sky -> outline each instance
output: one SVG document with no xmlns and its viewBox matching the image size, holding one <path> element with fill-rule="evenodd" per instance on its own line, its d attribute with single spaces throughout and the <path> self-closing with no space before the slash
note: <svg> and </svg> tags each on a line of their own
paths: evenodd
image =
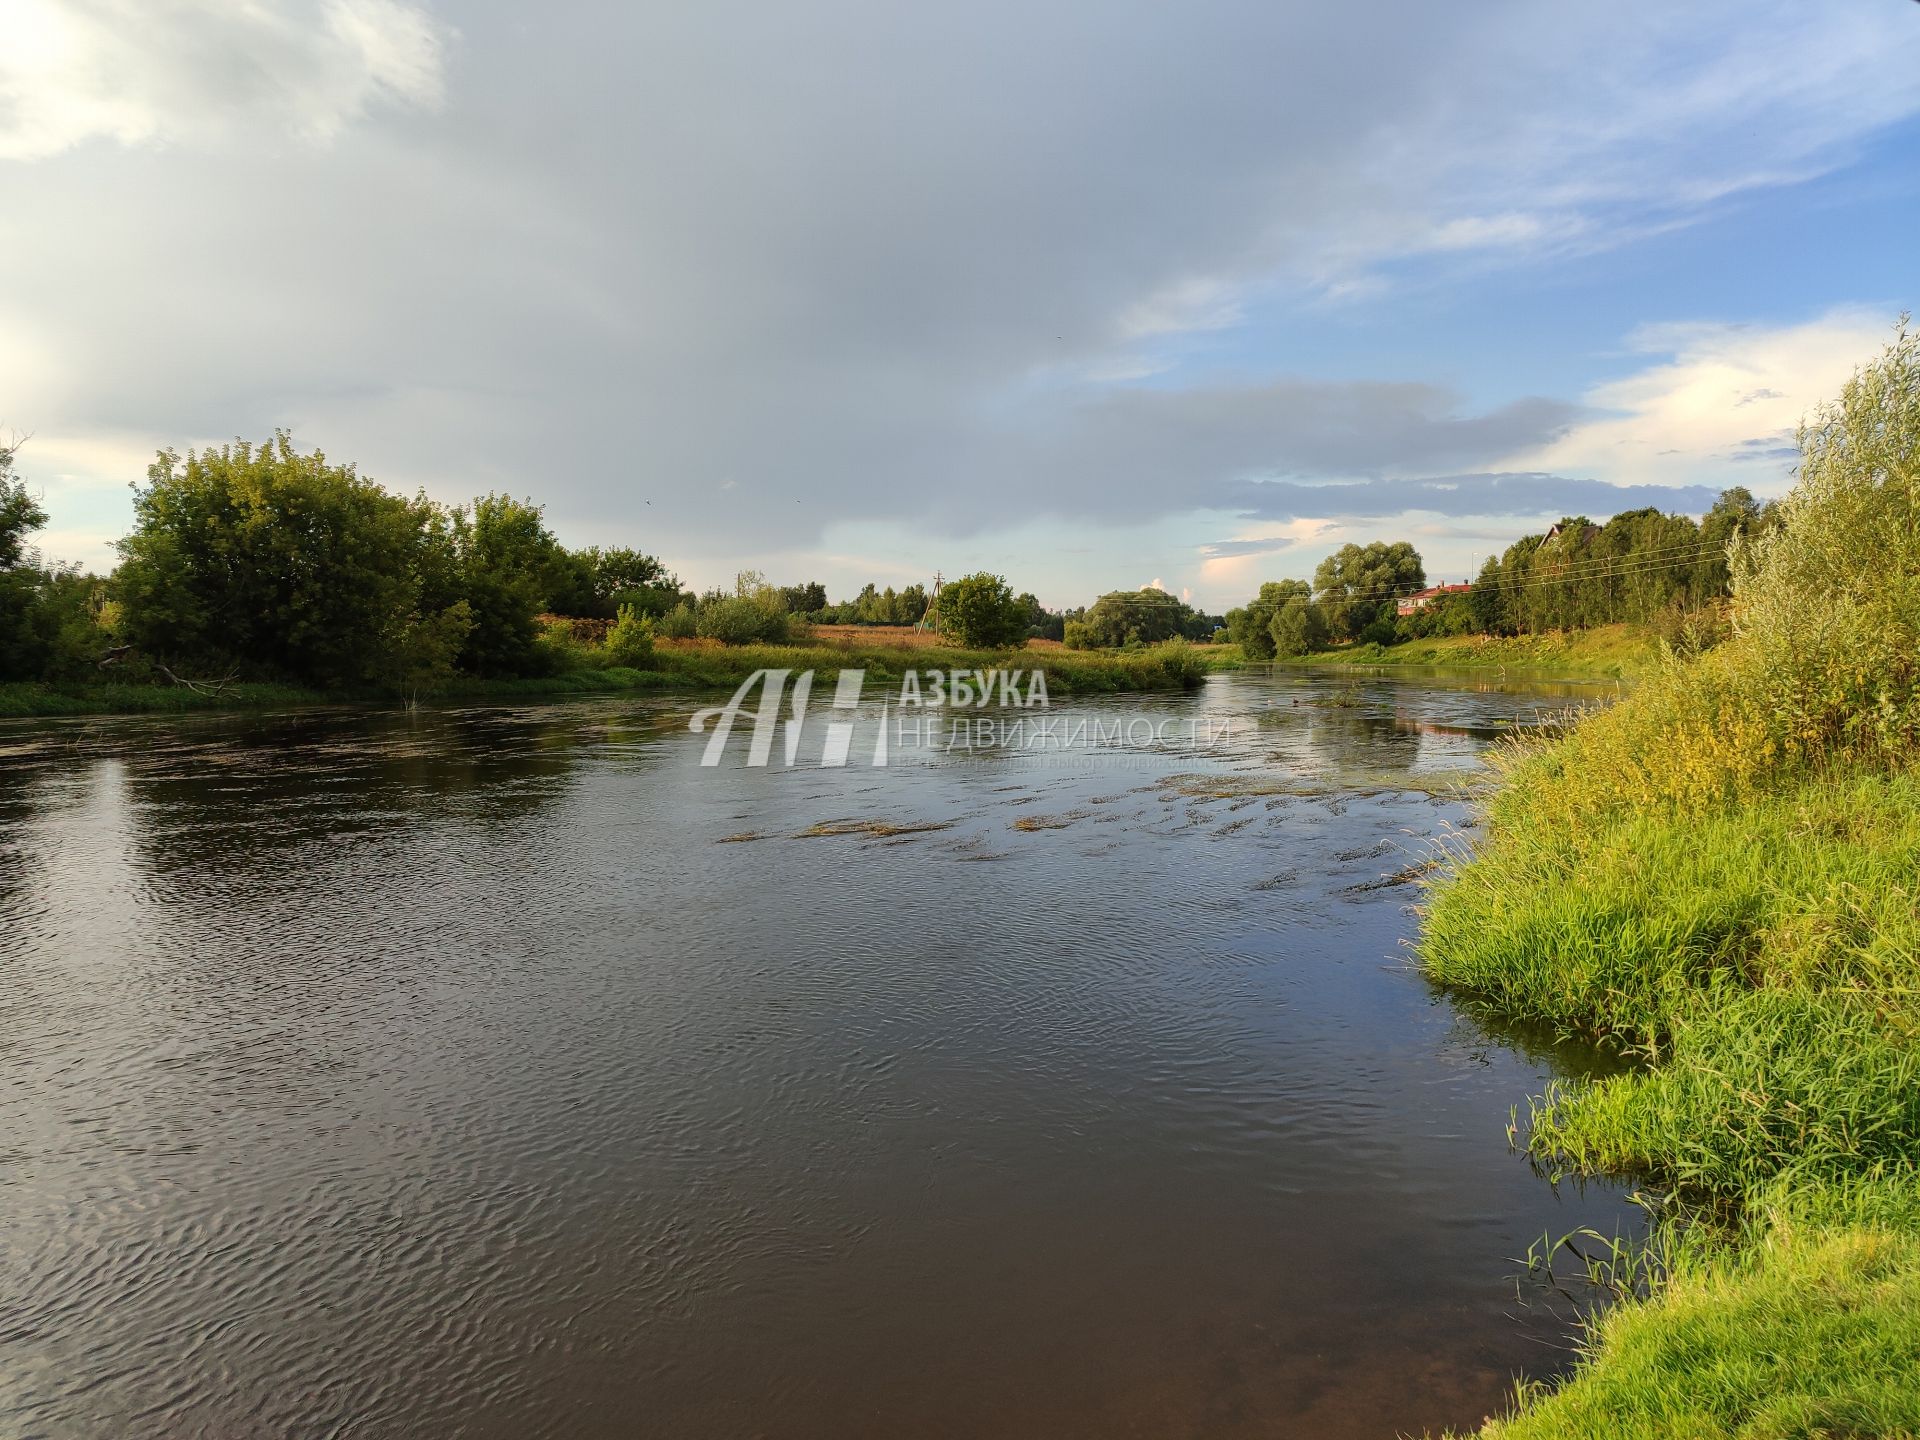
<svg viewBox="0 0 1920 1440">
<path fill-rule="evenodd" d="M 1886 341 L 1920 285 L 1920 6 L 1909 0 L 1628 0 L 1577 9 L 1522 0 L 1207 3 L 1112 0 L 527 5 L 381 0 L 0 0 L 0 431 L 28 435 L 17 464 L 50 510 L 46 554 L 104 569 L 153 453 L 288 431 L 388 486 L 453 502 L 494 490 L 535 497 L 563 542 L 642 547 L 701 589 L 751 567 L 782 583 L 821 579 L 835 597 L 987 568 L 1055 608 L 1154 583 L 1217 613 L 1351 541 L 1411 539 L 1435 580 L 1469 577 L 1485 556 L 1560 517 L 1650 506 L 1697 515 L 1729 484 L 1777 495 L 1791 483 L 1794 427 Z"/>
</svg>

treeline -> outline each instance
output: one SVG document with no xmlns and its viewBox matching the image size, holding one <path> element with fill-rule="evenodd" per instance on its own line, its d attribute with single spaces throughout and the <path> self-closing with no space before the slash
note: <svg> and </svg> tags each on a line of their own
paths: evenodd
<svg viewBox="0 0 1920 1440">
<path fill-rule="evenodd" d="M 778 587 L 750 570 L 726 588 L 693 594 L 655 557 L 627 548 L 570 549 L 557 541 L 534 502 L 493 493 L 458 506 L 393 493 L 319 452 L 301 453 L 284 432 L 259 445 L 242 441 L 203 452 L 162 452 L 134 493 L 134 521 L 111 575 L 97 576 L 43 559 L 30 543 L 48 516 L 15 470 L 16 447 L 0 447 L 0 681 L 159 680 L 196 686 L 270 680 L 332 691 L 430 692 L 460 675 L 490 679 L 543 676 L 584 666 L 646 668 L 657 636 L 707 639 L 734 646 L 805 639 L 809 623 L 930 624 L 955 644 L 985 648 L 1016 646 L 1035 636 L 1062 637 L 1066 619 L 985 572 L 953 581 L 934 602 L 923 586 L 881 591 L 869 584 L 852 601 L 832 606 L 819 582 Z"/>
<path fill-rule="evenodd" d="M 1525 537 L 1485 564 L 1467 595 L 1448 603 L 1455 613 L 1427 617 L 1427 634 L 1476 632 L 1507 635 L 1582 628 L 1618 622 L 1653 623 L 1718 604 L 1730 591 L 1728 548 L 1738 532 L 1751 537 L 1777 524 L 1778 506 L 1762 507 L 1744 487 L 1725 490 L 1702 520 L 1645 509 L 1621 513 L 1599 526 L 1582 517 L 1567 517 L 1546 534 Z M 1463 625 L 1461 631 L 1433 628 L 1441 624 Z"/>
<path fill-rule="evenodd" d="M 681 586 L 654 557 L 618 547 L 569 551 L 554 538 L 533 503 L 491 493 L 462 507 L 394 494 L 316 452 L 303 454 L 282 434 L 259 446 L 244 441 L 201 453 L 161 453 L 134 494 L 135 526 L 118 544 L 119 564 L 106 578 L 47 563 L 27 543 L 47 517 L 14 470 L 14 451 L 0 452 L 0 679 L 73 679 L 110 670 L 122 678 L 272 679 L 326 688 L 428 689 L 457 672 L 487 677 L 544 674 L 556 660 L 538 617 L 553 610 L 610 621 L 603 643 L 611 659 L 639 662 L 651 645 L 646 617 L 679 603 Z"/>
<path fill-rule="evenodd" d="M 808 624 L 870 626 L 928 626 L 945 630 L 947 605 L 937 603 L 929 588 L 917 582 L 896 591 L 891 585 L 882 589 L 869 582 L 850 600 L 829 604 L 825 586 L 818 582 L 779 588 L 788 612 Z M 1079 612 L 1057 612 L 1046 609 L 1033 594 L 1025 592 L 1011 597 L 1025 615 L 1020 628 L 1024 638 L 1063 640 L 1066 617 Z"/>
<path fill-rule="evenodd" d="M 1627 622 L 1654 626 L 1669 638 L 1699 649 L 1723 633 L 1722 607 L 1729 592 L 1729 548 L 1736 535 L 1757 536 L 1777 526 L 1778 506 L 1762 506 L 1744 487 L 1732 487 L 1722 494 L 1702 521 L 1645 508 L 1616 515 L 1602 525 L 1579 516 L 1566 517 L 1544 533 L 1523 537 L 1486 563 L 1471 584 L 1430 593 L 1423 562 L 1410 543 L 1347 545 L 1319 565 L 1312 580 L 1267 582 L 1246 606 L 1227 612 L 1227 634 L 1256 660 L 1299 655 L 1345 643 L 1389 644 L 1402 640 L 1468 634 L 1519 635 Z"/>
</svg>

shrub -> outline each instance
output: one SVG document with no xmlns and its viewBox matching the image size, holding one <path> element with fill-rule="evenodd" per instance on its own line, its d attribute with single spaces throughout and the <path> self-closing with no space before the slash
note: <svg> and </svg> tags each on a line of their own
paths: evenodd
<svg viewBox="0 0 1920 1440">
<path fill-rule="evenodd" d="M 696 616 L 692 604 L 682 601 L 664 615 L 656 626 L 656 634 L 675 639 L 692 639 L 698 632 Z"/>
<path fill-rule="evenodd" d="M 729 645 L 777 643 L 786 639 L 788 634 L 787 616 L 749 598 L 735 596 L 710 600 L 702 604 L 696 615 L 696 633 L 703 638 L 714 639 Z"/>
<path fill-rule="evenodd" d="M 602 647 L 605 658 L 612 666 L 645 669 L 653 659 L 653 621 L 640 614 L 631 604 L 621 604 L 618 609 L 616 620 L 608 632 Z"/>
<path fill-rule="evenodd" d="M 1017 646 L 1025 641 L 1029 618 L 1027 607 L 1015 598 L 1004 578 L 980 571 L 951 582 L 941 592 L 938 603 L 942 633 L 961 647 L 993 649 Z"/>
</svg>

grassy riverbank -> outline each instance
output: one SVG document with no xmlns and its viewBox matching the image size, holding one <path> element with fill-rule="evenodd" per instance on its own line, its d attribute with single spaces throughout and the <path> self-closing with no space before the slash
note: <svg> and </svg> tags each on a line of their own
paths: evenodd
<svg viewBox="0 0 1920 1440">
<path fill-rule="evenodd" d="M 1662 650 L 1657 637 L 1648 627 L 1616 623 L 1584 630 L 1511 637 L 1468 635 L 1411 640 L 1385 646 L 1374 644 L 1352 645 L 1300 657 L 1282 663 L 1326 666 L 1395 667 L 1410 666 L 1454 669 L 1509 670 L 1557 678 L 1631 679 L 1657 665 Z"/>
<path fill-rule="evenodd" d="M 1427 973 L 1493 1012 L 1603 1039 L 1644 1062 L 1619 1076 L 1555 1089 L 1532 1103 L 1527 1145 L 1550 1169 L 1635 1175 L 1668 1197 L 1668 1218 L 1654 1235 L 1651 1295 L 1617 1306 L 1590 1331 L 1579 1369 L 1558 1391 L 1533 1390 L 1484 1433 L 1510 1440 L 1585 1437 L 1920 1436 L 1920 662 L 1920 349 L 1905 338 L 1810 428 L 1784 529 L 1739 560 L 1734 640 L 1694 662 L 1656 665 L 1626 700 L 1551 743 L 1506 751 L 1483 842 L 1433 893 L 1419 949 Z"/>
<path fill-rule="evenodd" d="M 898 684 L 905 671 L 1045 670 L 1049 696 L 1155 691 L 1196 687 L 1207 674 L 1200 647 L 1174 642 L 1130 652 L 1068 652 L 1056 648 L 993 652 L 929 646 L 796 645 L 659 647 L 645 668 L 581 666 L 545 676 L 495 680 L 457 678 L 433 698 L 436 703 L 494 700 L 534 700 L 592 695 L 729 692 L 762 668 L 813 669 L 828 677 L 845 668 L 865 668 L 871 695 Z M 392 693 L 332 693 L 271 684 L 236 683 L 212 695 L 174 685 L 78 682 L 0 683 L 0 718 L 125 713 L 157 713 L 278 707 L 332 703 L 382 705 L 398 703 Z"/>
</svg>

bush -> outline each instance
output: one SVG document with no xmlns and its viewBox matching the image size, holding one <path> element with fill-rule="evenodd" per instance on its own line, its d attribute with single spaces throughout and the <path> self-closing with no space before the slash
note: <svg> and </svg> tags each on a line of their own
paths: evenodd
<svg viewBox="0 0 1920 1440">
<path fill-rule="evenodd" d="M 1024 644 L 1029 621 L 1028 608 L 1014 597 L 1004 578 L 980 571 L 951 582 L 940 593 L 938 604 L 942 633 L 955 644 L 967 648 L 1000 649 Z"/>
<path fill-rule="evenodd" d="M 710 600 L 702 604 L 696 615 L 696 632 L 700 637 L 712 639 L 731 645 L 782 642 L 788 638 L 788 616 L 750 598 L 736 596 Z"/>
<path fill-rule="evenodd" d="M 653 658 L 653 625 L 650 619 L 637 612 L 634 606 L 623 603 L 618 609 L 616 620 L 608 632 L 602 648 L 606 660 L 613 666 L 640 669 L 648 668 Z"/>
<path fill-rule="evenodd" d="M 672 639 L 691 639 L 698 633 L 696 614 L 692 605 L 683 600 L 662 617 L 656 628 L 656 634 Z"/>
</svg>

